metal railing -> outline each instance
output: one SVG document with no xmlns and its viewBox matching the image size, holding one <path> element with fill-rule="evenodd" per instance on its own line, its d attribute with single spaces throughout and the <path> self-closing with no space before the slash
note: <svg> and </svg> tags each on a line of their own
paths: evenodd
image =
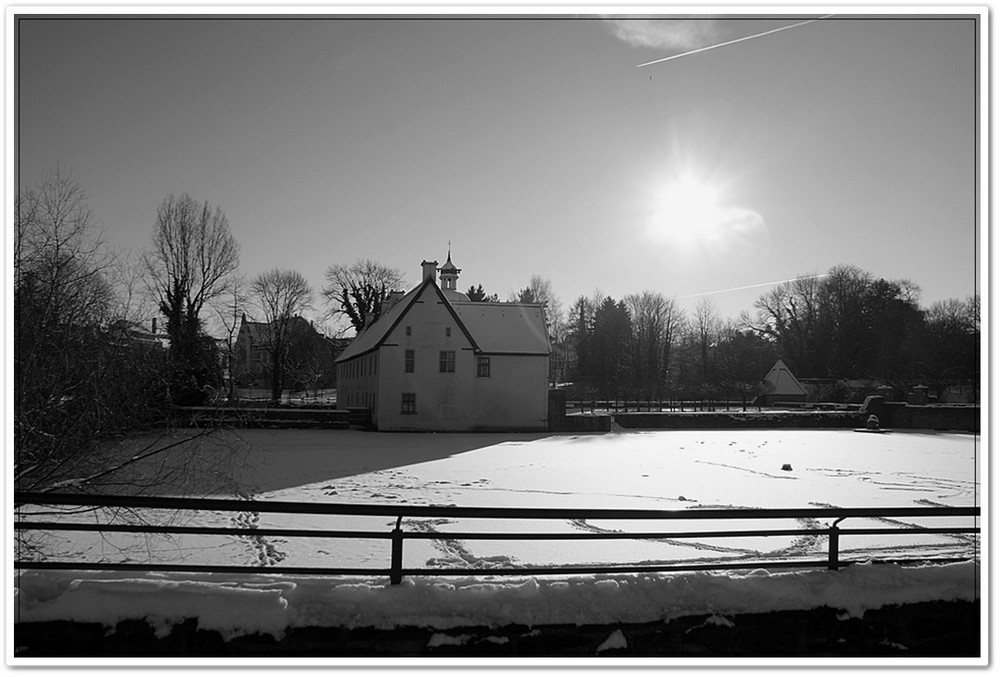
<svg viewBox="0 0 1000 677">
<path fill-rule="evenodd" d="M 352 516 L 395 517 L 395 527 L 388 531 L 245 527 L 224 527 L 135 524 L 105 524 L 33 520 L 19 515 L 14 524 L 15 530 L 76 531 L 119 533 L 298 537 L 309 538 L 388 539 L 391 544 L 389 568 L 374 568 L 210 565 L 124 562 L 36 561 L 16 559 L 15 569 L 35 569 L 288 574 L 388 576 L 392 584 L 399 584 L 404 576 L 509 575 L 550 575 L 825 567 L 834 571 L 855 562 L 840 560 L 840 537 L 848 535 L 980 534 L 980 526 L 951 526 L 931 527 L 909 524 L 879 527 L 843 528 L 839 524 L 847 519 L 980 517 L 980 507 L 791 508 L 658 510 L 578 508 L 517 508 L 385 505 L 69 494 L 15 492 L 15 506 L 72 506 L 81 508 L 158 509 L 185 511 L 244 512 Z M 814 560 L 786 558 L 763 561 L 747 560 L 640 564 L 517 566 L 488 568 L 462 567 L 403 567 L 403 548 L 405 540 L 439 540 L 550 541 L 733 538 L 810 535 L 828 538 L 827 558 Z M 666 521 L 696 522 L 710 520 L 830 519 L 830 524 L 822 528 L 667 531 L 540 532 L 530 531 L 490 532 L 416 532 L 403 530 L 403 518 L 442 517 L 461 519 Z M 967 561 L 978 555 L 978 544 L 974 556 L 895 558 L 880 561 L 898 563 Z"/>
</svg>

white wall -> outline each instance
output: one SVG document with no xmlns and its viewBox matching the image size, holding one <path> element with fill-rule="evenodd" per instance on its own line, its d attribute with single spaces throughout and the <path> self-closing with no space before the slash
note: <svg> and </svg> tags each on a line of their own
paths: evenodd
<svg viewBox="0 0 1000 677">
<path fill-rule="evenodd" d="M 491 356 L 491 377 L 477 378 L 477 361 L 472 344 L 465 336 L 455 319 L 433 289 L 428 286 L 379 349 L 379 385 L 377 424 L 378 430 L 399 430 L 546 429 L 548 356 L 526 357 Z M 455 372 L 446 374 L 440 371 L 440 353 L 443 349 L 455 352 Z M 403 392 L 416 393 L 416 414 L 401 414 Z M 414 373 L 405 373 L 404 365 L 406 349 L 415 350 Z"/>
<path fill-rule="evenodd" d="M 490 355 L 490 374 L 488 378 L 475 377 L 473 383 L 473 413 L 475 421 L 474 427 L 490 429 L 545 429 L 547 424 L 549 356 Z"/>
<path fill-rule="evenodd" d="M 472 346 L 433 288 L 428 285 L 380 347 L 379 402 L 378 429 L 383 430 L 465 430 L 472 425 L 470 377 L 475 373 Z M 455 351 L 455 372 L 441 374 L 439 367 L 441 350 Z M 416 393 L 416 414 L 401 414 L 403 392 Z M 414 373 L 404 372 L 406 349 L 415 351 Z"/>
</svg>

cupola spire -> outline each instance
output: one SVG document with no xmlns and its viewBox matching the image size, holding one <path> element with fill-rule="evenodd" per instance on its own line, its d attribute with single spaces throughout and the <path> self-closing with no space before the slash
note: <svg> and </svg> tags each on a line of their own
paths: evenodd
<svg viewBox="0 0 1000 677">
<path fill-rule="evenodd" d="M 439 269 L 441 286 L 442 290 L 450 290 L 457 291 L 457 282 L 458 276 L 461 271 L 453 263 L 451 259 L 451 244 L 449 240 L 448 255 L 446 263 Z"/>
</svg>

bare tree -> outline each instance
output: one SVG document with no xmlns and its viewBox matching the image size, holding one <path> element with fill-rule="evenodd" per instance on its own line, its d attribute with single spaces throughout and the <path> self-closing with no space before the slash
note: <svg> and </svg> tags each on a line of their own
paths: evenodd
<svg viewBox="0 0 1000 677">
<path fill-rule="evenodd" d="M 272 400 L 280 401 L 287 354 L 296 320 L 304 321 L 299 316 L 312 302 L 312 289 L 307 280 L 298 272 L 289 270 L 274 269 L 258 275 L 251 284 L 250 291 L 261 312 L 264 323 L 263 340 L 270 355 L 271 363 L 271 388 Z"/>
<path fill-rule="evenodd" d="M 570 347 L 567 342 L 567 326 L 564 316 L 561 302 L 554 292 L 551 281 L 538 275 L 531 275 L 528 286 L 509 296 L 509 302 L 518 303 L 538 303 L 543 305 L 546 328 L 551 344 L 549 381 L 554 385 L 567 379 L 570 361 Z"/>
<path fill-rule="evenodd" d="M 717 341 L 721 328 L 721 322 L 715 304 L 711 299 L 706 297 L 699 301 L 695 309 L 692 327 L 695 333 L 699 353 L 701 370 L 701 379 L 704 385 L 711 382 L 709 350 Z"/>
<path fill-rule="evenodd" d="M 209 345 L 202 333 L 200 313 L 206 304 L 225 292 L 227 278 L 237 271 L 239 263 L 239 247 L 231 233 L 228 219 L 222 210 L 205 202 L 199 203 L 185 193 L 178 197 L 170 196 L 162 202 L 157 211 L 154 229 L 152 250 L 144 256 L 153 291 L 158 301 L 160 311 L 166 318 L 166 330 L 170 340 L 171 359 L 176 371 L 174 378 L 174 400 L 184 403 L 199 401 L 199 391 L 204 391 L 215 377 L 213 358 L 205 353 Z"/>
<path fill-rule="evenodd" d="M 382 304 L 391 292 L 403 286 L 404 276 L 398 269 L 388 267 L 366 258 L 350 265 L 335 264 L 327 268 L 326 275 L 327 285 L 323 290 L 323 295 L 331 306 L 329 313 L 333 316 L 346 316 L 357 333 L 361 332 L 380 315 Z"/>
<path fill-rule="evenodd" d="M 528 286 L 509 296 L 510 302 L 527 303 L 541 303 L 545 308 L 545 313 L 549 333 L 554 341 L 559 342 L 563 340 L 566 327 L 561 302 L 554 292 L 551 281 L 538 275 L 531 275 Z"/>
<path fill-rule="evenodd" d="M 113 305 L 110 315 L 139 330 L 152 332 L 160 327 L 154 327 L 154 321 L 159 315 L 158 304 L 155 298 L 150 292 L 147 282 L 147 270 L 143 258 L 120 248 L 113 255 L 113 260 L 106 276 L 113 289 Z"/>
<path fill-rule="evenodd" d="M 741 315 L 740 322 L 760 335 L 776 342 L 780 354 L 789 361 L 790 365 L 804 373 L 814 373 L 818 326 L 820 319 L 820 275 L 809 274 L 781 284 L 754 302 L 755 314 L 751 317 L 747 312 Z"/>
<path fill-rule="evenodd" d="M 72 485 L 81 489 L 89 477 L 106 478 L 121 461 L 109 462 L 101 453 L 108 440 L 140 427 L 161 423 L 164 390 L 163 363 L 154 347 L 137 339 L 119 313 L 125 306 L 115 295 L 112 260 L 101 243 L 85 192 L 76 180 L 58 170 L 44 178 L 38 188 L 26 188 L 18 195 L 15 212 L 15 304 L 14 308 L 15 368 L 15 486 L 22 490 L 43 490 Z"/>
<path fill-rule="evenodd" d="M 18 318 L 45 326 L 59 325 L 70 326 L 106 320 L 110 309 L 111 289 L 106 277 L 111 261 L 96 230 L 96 223 L 87 202 L 87 195 L 78 182 L 66 173 L 58 170 L 44 177 L 38 188 L 29 188 L 19 193 L 15 207 L 15 232 L 14 271 L 16 288 L 26 294 L 21 300 L 36 302 L 31 314 L 25 313 Z"/>
<path fill-rule="evenodd" d="M 16 199 L 14 231 L 14 370 L 15 374 L 13 487 L 18 492 L 37 492 L 210 494 L 233 487 L 237 462 L 237 447 L 227 435 L 216 441 L 218 427 L 173 430 L 172 412 L 167 407 L 168 385 L 166 351 L 137 321 L 151 314 L 139 289 L 136 262 L 124 252 L 112 254 L 105 249 L 81 184 L 58 170 L 46 176 L 38 186 L 23 188 Z M 19 559 L 45 557 L 49 535 L 42 531 L 18 532 L 14 537 Z M 150 516 L 95 508 L 112 521 L 148 520 Z M 56 507 L 24 506 L 35 515 L 61 511 Z M 200 453 L 203 444 L 216 444 L 209 454 Z"/>
<path fill-rule="evenodd" d="M 671 352 L 681 318 L 681 311 L 675 299 L 668 299 L 658 292 L 646 291 L 641 294 L 627 295 L 624 300 L 632 321 L 631 359 L 634 385 L 645 397 L 660 397 L 665 383 Z"/>
<path fill-rule="evenodd" d="M 225 293 L 213 307 L 225 333 L 224 339 L 226 348 L 226 362 L 228 374 L 228 398 L 231 402 L 235 396 L 235 377 L 233 373 L 235 349 L 235 345 L 240 326 L 243 310 L 248 298 L 245 290 L 246 286 L 245 276 L 241 274 L 234 274 L 228 278 L 225 287 Z"/>
</svg>

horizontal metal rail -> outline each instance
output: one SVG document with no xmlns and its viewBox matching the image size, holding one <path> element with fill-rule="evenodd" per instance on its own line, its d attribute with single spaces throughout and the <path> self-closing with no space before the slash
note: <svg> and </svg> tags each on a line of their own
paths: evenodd
<svg viewBox="0 0 1000 677">
<path fill-rule="evenodd" d="M 205 499 L 149 496 L 117 496 L 37 492 L 15 493 L 15 507 L 27 504 L 40 505 L 57 505 L 232 512 L 256 512 L 333 515 L 407 517 L 445 517 L 499 519 L 608 519 L 612 520 L 693 519 L 745 519 L 887 517 L 944 516 L 979 516 L 980 508 L 967 506 L 851 508 L 692 509 L 677 510 L 574 508 L 525 508 L 387 505 L 266 501 L 231 499 Z"/>
<path fill-rule="evenodd" d="M 13 524 L 18 531 L 30 530 L 121 533 L 299 537 L 304 538 L 387 539 L 391 541 L 390 567 L 370 568 L 208 565 L 41 561 L 15 561 L 16 569 L 59 569 L 131 571 L 241 573 L 300 575 L 387 575 L 395 585 L 405 576 L 511 575 L 553 575 L 825 567 L 835 570 L 853 562 L 839 560 L 839 538 L 843 535 L 979 534 L 979 526 L 928 527 L 920 525 L 842 529 L 838 524 L 847 518 L 952 517 L 980 517 L 980 507 L 800 508 L 655 510 L 574 508 L 506 508 L 484 507 L 371 505 L 161 497 L 111 496 L 57 493 L 15 493 L 16 506 L 60 506 L 201 511 L 395 517 L 395 527 L 391 531 L 192 526 L 141 524 L 110 524 L 33 520 L 31 512 Z M 412 540 L 568 541 L 768 537 L 772 536 L 826 536 L 829 540 L 828 557 L 823 560 L 785 558 L 769 562 L 740 559 L 651 564 L 567 565 L 511 567 L 407 568 L 402 565 L 403 541 Z M 669 531 L 665 530 L 578 532 L 469 532 L 403 532 L 403 517 L 444 517 L 474 519 L 566 520 L 571 519 L 630 521 L 681 520 L 707 520 L 832 519 L 827 528 Z M 885 560 L 897 562 L 962 562 L 970 558 L 920 558 Z"/>
<path fill-rule="evenodd" d="M 794 529 L 660 532 L 631 532 L 619 531 L 595 532 L 406 532 L 407 540 L 438 540 L 442 539 L 511 541 L 522 540 L 624 540 L 705 538 L 791 536 L 810 535 L 828 535 L 829 528 Z M 20 521 L 14 524 L 17 530 L 73 531 L 78 532 L 94 531 L 128 533 L 209 535 L 265 536 L 323 538 L 390 539 L 391 532 L 239 527 L 201 527 L 138 525 L 99 525 L 87 523 L 45 522 Z M 942 534 L 979 533 L 977 527 L 897 527 L 893 528 L 839 528 L 840 535 L 886 535 L 902 533 Z"/>
</svg>

